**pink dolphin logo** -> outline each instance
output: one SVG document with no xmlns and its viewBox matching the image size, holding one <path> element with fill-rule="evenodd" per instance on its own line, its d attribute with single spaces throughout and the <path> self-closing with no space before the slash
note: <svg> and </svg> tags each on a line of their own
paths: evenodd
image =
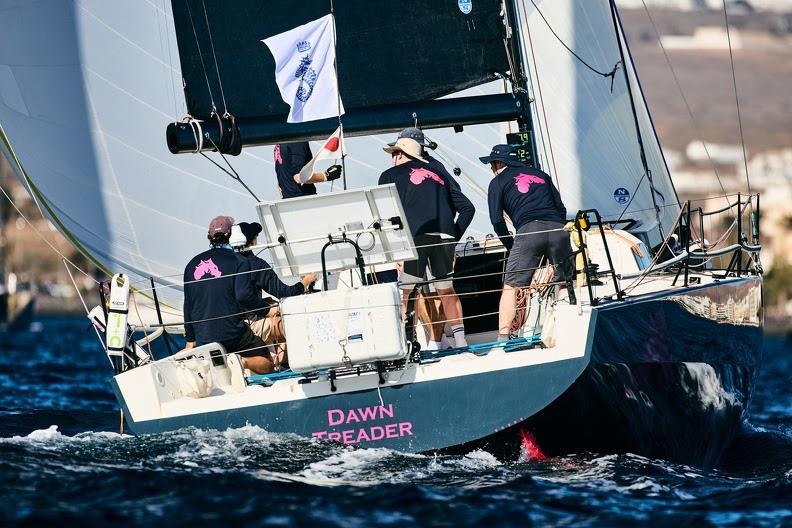
<svg viewBox="0 0 792 528">
<path fill-rule="evenodd" d="M 545 180 L 542 178 L 536 175 L 520 173 L 519 175 L 515 177 L 515 181 L 518 191 L 523 194 L 528 192 L 532 183 L 545 184 Z"/>
<path fill-rule="evenodd" d="M 282 164 L 283 162 L 281 154 L 280 144 L 276 144 L 274 147 L 274 160 L 276 164 Z"/>
<path fill-rule="evenodd" d="M 414 185 L 418 185 L 427 179 L 430 179 L 435 181 L 441 185 L 445 185 L 445 182 L 435 173 L 429 170 L 422 168 L 415 168 L 410 171 L 410 180 Z"/>
<path fill-rule="evenodd" d="M 215 263 L 214 263 L 211 258 L 207 260 L 201 260 L 199 264 L 195 268 L 193 275 L 195 280 L 200 280 L 207 273 L 216 278 L 222 276 L 222 273 Z"/>
</svg>

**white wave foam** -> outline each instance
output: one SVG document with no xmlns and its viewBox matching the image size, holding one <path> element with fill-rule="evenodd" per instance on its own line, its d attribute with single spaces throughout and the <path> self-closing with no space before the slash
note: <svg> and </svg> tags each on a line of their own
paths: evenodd
<svg viewBox="0 0 792 528">
<path fill-rule="evenodd" d="M 703 407 L 711 407 L 718 410 L 724 410 L 729 406 L 733 406 L 738 404 L 734 394 L 727 392 L 723 387 L 717 374 L 711 365 L 704 363 L 693 363 L 687 362 L 684 363 L 693 379 L 697 381 L 698 385 L 698 396 Z"/>
<path fill-rule="evenodd" d="M 392 456 L 402 456 L 394 451 L 384 448 L 355 449 L 348 447 L 326 459 L 312 463 L 300 473 L 308 482 L 323 485 L 334 485 L 345 484 L 370 485 L 378 483 L 380 479 L 373 481 L 364 478 L 364 473 L 370 468 Z"/>
<path fill-rule="evenodd" d="M 457 465 L 462 468 L 470 470 L 477 470 L 494 468 L 503 465 L 495 456 L 488 452 L 483 450 L 475 450 L 458 460 Z"/>
<path fill-rule="evenodd" d="M 132 438 L 130 435 L 122 435 L 118 433 L 110 432 L 82 432 L 72 436 L 65 435 L 60 432 L 57 425 L 52 425 L 45 429 L 35 430 L 25 436 L 15 436 L 8 438 L 0 438 L 0 442 L 19 443 L 32 443 L 41 444 L 71 442 L 77 442 L 84 443 L 99 440 L 105 441 L 110 440 L 116 440 Z"/>
</svg>

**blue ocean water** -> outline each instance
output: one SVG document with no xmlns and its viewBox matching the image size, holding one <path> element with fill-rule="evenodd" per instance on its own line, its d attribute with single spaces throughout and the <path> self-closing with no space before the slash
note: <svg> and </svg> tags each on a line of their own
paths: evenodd
<svg viewBox="0 0 792 528">
<path fill-rule="evenodd" d="M 0 525 L 105 526 L 109 524 L 191 526 L 197 523 L 225 523 L 243 526 L 314 525 L 328 526 L 473 525 L 549 525 L 603 526 L 643 524 L 685 526 L 792 526 L 792 345 L 782 339 L 766 339 L 764 365 L 742 434 L 727 458 L 728 467 L 710 471 L 630 454 L 612 455 L 586 453 L 543 461 L 501 460 L 482 450 L 459 456 L 406 455 L 384 449 L 351 449 L 249 427 L 223 431 L 183 430 L 166 434 L 136 437 L 118 434 L 118 408 L 109 387 L 109 365 L 86 321 L 79 319 L 44 319 L 39 332 L 3 336 L 0 346 Z"/>
</svg>

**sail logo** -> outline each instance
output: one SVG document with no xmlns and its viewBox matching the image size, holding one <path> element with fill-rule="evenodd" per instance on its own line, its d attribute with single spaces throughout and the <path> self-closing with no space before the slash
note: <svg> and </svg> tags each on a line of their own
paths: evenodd
<svg viewBox="0 0 792 528">
<path fill-rule="evenodd" d="M 309 51 L 311 48 L 311 43 L 305 40 L 300 40 L 296 45 L 297 51 L 301 53 Z"/>
<path fill-rule="evenodd" d="M 621 205 L 624 205 L 628 203 L 630 199 L 630 192 L 625 188 L 618 188 L 614 190 L 613 196 L 615 201 Z"/>
<path fill-rule="evenodd" d="M 311 68 L 312 59 L 307 56 L 301 58 L 301 60 L 296 71 L 295 72 L 294 77 L 300 79 L 298 90 L 297 88 L 296 98 L 303 103 L 307 102 L 311 96 L 318 77 L 316 71 Z"/>
<path fill-rule="evenodd" d="M 514 178 L 516 187 L 519 192 L 524 194 L 529 192 L 532 183 L 541 184 L 545 184 L 545 180 L 537 175 L 521 173 Z"/>
<path fill-rule="evenodd" d="M 222 273 L 216 264 L 211 259 L 205 260 L 201 260 L 199 264 L 195 267 L 194 271 L 193 276 L 195 280 L 199 280 L 203 278 L 207 273 L 215 278 L 222 276 Z"/>
<path fill-rule="evenodd" d="M 419 185 L 427 179 L 432 180 L 444 186 L 445 182 L 435 173 L 426 169 L 422 168 L 415 168 L 410 171 L 410 181 L 415 185 Z"/>
<path fill-rule="evenodd" d="M 465 14 L 470 14 L 472 10 L 472 0 L 458 0 L 457 2 L 460 10 L 461 11 Z"/>
</svg>

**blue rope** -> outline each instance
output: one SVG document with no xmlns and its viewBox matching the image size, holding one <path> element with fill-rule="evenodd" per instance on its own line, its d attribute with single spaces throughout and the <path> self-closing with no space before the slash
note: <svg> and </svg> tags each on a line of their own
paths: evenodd
<svg viewBox="0 0 792 528">
<path fill-rule="evenodd" d="M 507 341 L 494 341 L 466 346 L 457 348 L 451 348 L 440 351 L 423 351 L 420 356 L 422 361 L 431 361 L 468 352 L 479 355 L 483 352 L 488 351 L 494 348 L 502 348 L 506 352 L 511 352 L 525 349 L 526 348 L 541 344 L 541 334 L 535 333 L 532 337 L 528 338 L 521 337 L 511 339 Z M 317 374 L 327 370 L 323 370 L 301 373 L 295 372 L 290 370 L 286 371 L 267 374 L 255 375 L 247 377 L 248 384 L 262 384 L 269 385 L 277 381 L 298 378 Z"/>
</svg>

